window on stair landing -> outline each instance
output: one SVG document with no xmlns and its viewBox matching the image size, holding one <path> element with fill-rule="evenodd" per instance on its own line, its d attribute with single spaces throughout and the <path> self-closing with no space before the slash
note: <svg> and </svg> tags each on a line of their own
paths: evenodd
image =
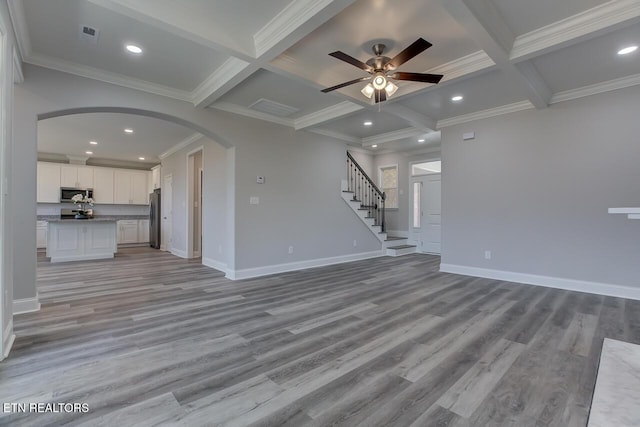
<svg viewBox="0 0 640 427">
<path fill-rule="evenodd" d="M 380 186 L 382 191 L 386 193 L 386 197 L 385 208 L 389 208 L 394 209 L 398 208 L 398 165 L 390 165 L 388 166 L 383 166 L 379 168 Z"/>
</svg>

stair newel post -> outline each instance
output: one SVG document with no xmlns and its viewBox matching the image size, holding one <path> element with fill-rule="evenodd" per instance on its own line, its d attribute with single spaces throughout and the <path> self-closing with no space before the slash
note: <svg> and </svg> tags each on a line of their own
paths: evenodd
<svg viewBox="0 0 640 427">
<path fill-rule="evenodd" d="M 386 232 L 385 217 L 385 205 L 386 193 L 383 192 L 382 195 L 381 200 L 382 198 L 381 205 L 382 207 L 381 212 L 382 216 L 381 225 L 382 232 Z"/>
</svg>

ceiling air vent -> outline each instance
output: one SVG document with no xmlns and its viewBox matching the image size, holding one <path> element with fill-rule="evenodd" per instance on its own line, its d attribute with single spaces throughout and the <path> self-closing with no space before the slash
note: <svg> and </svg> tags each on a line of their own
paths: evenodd
<svg viewBox="0 0 640 427">
<path fill-rule="evenodd" d="M 79 35 L 81 40 L 89 43 L 94 45 L 97 44 L 98 37 L 99 33 L 99 30 L 95 28 L 88 26 L 80 26 L 80 35 Z"/>
<path fill-rule="evenodd" d="M 250 105 L 249 108 L 250 109 L 266 113 L 280 117 L 286 117 L 290 116 L 300 110 L 294 107 L 278 103 L 274 101 L 268 100 L 263 98 Z"/>
</svg>

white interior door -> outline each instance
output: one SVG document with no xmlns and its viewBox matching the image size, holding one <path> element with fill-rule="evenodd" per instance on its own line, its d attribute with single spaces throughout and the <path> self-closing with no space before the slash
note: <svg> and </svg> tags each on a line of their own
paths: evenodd
<svg viewBox="0 0 640 427">
<path fill-rule="evenodd" d="M 419 251 L 424 253 L 441 254 L 441 174 L 433 174 L 431 175 L 421 176 L 412 178 L 411 196 L 412 206 L 410 234 L 410 238 L 417 246 Z"/>
<path fill-rule="evenodd" d="M 434 174 L 423 177 L 422 194 L 422 206 L 424 226 L 422 228 L 422 251 L 428 253 L 437 254 L 441 254 L 441 174 Z"/>
<path fill-rule="evenodd" d="M 162 226 L 161 230 L 162 242 L 162 249 L 166 251 L 171 251 L 172 247 L 172 175 L 165 175 L 161 194 L 162 202 Z"/>
</svg>

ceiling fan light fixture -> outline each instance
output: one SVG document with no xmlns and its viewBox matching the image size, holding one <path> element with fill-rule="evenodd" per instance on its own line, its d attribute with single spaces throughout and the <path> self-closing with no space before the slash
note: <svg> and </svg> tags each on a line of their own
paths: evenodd
<svg viewBox="0 0 640 427">
<path fill-rule="evenodd" d="M 398 86 L 393 83 L 389 81 L 386 86 L 385 89 L 385 91 L 388 97 L 390 97 L 395 94 L 398 89 Z"/>
<path fill-rule="evenodd" d="M 361 93 L 368 98 L 371 99 L 375 91 L 373 85 L 370 83 L 369 82 L 361 91 Z"/>
<path fill-rule="evenodd" d="M 387 85 L 387 80 L 383 72 L 379 72 L 374 75 L 372 82 L 373 86 L 376 90 L 380 90 L 384 89 Z"/>
</svg>

